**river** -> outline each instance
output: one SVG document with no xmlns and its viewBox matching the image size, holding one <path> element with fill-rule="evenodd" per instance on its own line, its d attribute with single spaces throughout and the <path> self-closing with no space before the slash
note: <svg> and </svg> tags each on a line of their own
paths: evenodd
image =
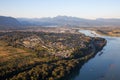
<svg viewBox="0 0 120 80">
<path fill-rule="evenodd" d="M 80 30 L 79 32 L 83 33 L 88 36 L 97 37 L 102 37 L 106 39 L 107 40 L 107 44 L 106 45 L 103 49 L 102 51 L 98 52 L 96 56 L 88 61 L 79 69 L 79 73 L 72 79 L 70 80 L 120 80 L 120 37 L 114 37 L 102 36 L 98 34 L 93 31 L 87 30 Z"/>
</svg>

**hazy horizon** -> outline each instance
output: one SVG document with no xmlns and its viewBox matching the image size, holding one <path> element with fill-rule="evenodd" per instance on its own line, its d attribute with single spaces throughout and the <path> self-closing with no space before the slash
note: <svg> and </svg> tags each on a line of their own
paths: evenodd
<svg viewBox="0 0 120 80">
<path fill-rule="evenodd" d="M 107 18 L 105 19 L 114 18 L 120 18 L 120 11 L 119 9 L 120 5 L 120 1 L 116 0 L 99 0 L 101 1 L 95 0 L 68 0 L 50 0 L 0 0 L 0 15 L 3 16 L 9 16 L 17 18 L 38 18 L 51 17 L 55 17 L 60 15 L 61 16 L 69 16 L 88 19 Z"/>
<path fill-rule="evenodd" d="M 21 18 L 32 19 L 36 19 L 49 18 L 53 18 L 61 16 L 71 17 L 78 18 L 91 20 L 102 19 L 120 19 L 120 18 L 113 18 L 115 17 L 107 18 L 100 17 L 96 18 L 84 18 L 73 16 L 61 15 L 54 16 L 50 17 L 49 16 L 47 17 L 17 17 L 5 15 L 0 15 L 1 16 L 10 17 L 17 18 Z"/>
</svg>

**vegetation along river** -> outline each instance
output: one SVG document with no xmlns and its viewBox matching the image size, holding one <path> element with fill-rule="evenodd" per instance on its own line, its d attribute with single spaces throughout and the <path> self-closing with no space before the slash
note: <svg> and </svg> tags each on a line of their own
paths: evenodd
<svg viewBox="0 0 120 80">
<path fill-rule="evenodd" d="M 80 30 L 79 32 L 83 33 L 88 36 L 97 37 L 102 37 L 106 39 L 107 41 L 107 43 L 105 47 L 99 52 L 97 54 L 95 57 L 89 60 L 83 65 L 82 66 L 77 73 L 74 75 L 75 76 L 70 79 L 73 80 L 120 80 L 120 37 L 116 37 L 102 36 L 98 34 L 93 31 L 87 30 Z"/>
</svg>

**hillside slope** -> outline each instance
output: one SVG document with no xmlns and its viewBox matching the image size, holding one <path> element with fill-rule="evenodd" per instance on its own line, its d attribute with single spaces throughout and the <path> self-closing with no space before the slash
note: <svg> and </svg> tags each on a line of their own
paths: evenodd
<svg viewBox="0 0 120 80">
<path fill-rule="evenodd" d="M 12 17 L 10 17 L 0 16 L 0 29 L 16 29 L 20 28 L 21 25 L 19 21 L 16 19 Z"/>
</svg>

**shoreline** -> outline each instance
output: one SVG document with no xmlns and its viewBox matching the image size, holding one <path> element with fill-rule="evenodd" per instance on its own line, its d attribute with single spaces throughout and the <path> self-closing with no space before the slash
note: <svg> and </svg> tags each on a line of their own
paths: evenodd
<svg viewBox="0 0 120 80">
<path fill-rule="evenodd" d="M 89 53 L 85 56 L 77 59 L 77 60 L 79 63 L 75 66 L 73 70 L 77 69 L 76 68 L 80 69 L 82 66 L 83 65 L 87 62 L 88 61 L 90 61 L 88 60 L 94 57 L 95 57 L 96 54 L 103 49 L 107 42 L 106 39 L 104 43 L 101 47 L 100 46 L 98 50 L 95 46 L 94 44 L 93 48 L 93 52 Z M 68 79 L 69 78 L 63 77 L 62 80 L 64 80 Z M 71 74 L 66 74 L 66 76 L 69 76 Z M 72 74 L 74 71 L 71 71 Z M 82 65 L 80 65 L 81 63 Z M 61 80 L 60 78 L 59 80 Z M 64 79 L 64 78 L 65 78 L 66 79 Z"/>
</svg>

